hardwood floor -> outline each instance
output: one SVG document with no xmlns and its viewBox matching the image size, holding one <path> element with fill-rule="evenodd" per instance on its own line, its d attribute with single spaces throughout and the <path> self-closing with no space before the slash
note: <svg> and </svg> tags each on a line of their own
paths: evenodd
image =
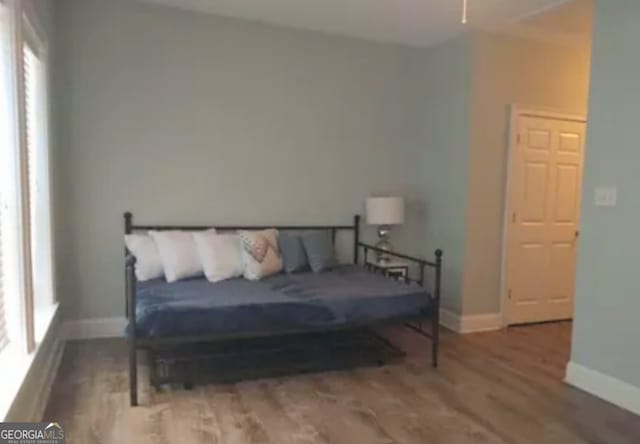
<svg viewBox="0 0 640 444">
<path fill-rule="evenodd" d="M 640 443 L 640 418 L 562 383 L 570 346 L 570 323 L 512 328 L 504 331 L 463 336 L 445 332 L 442 339 L 441 367 L 436 371 L 429 366 L 427 340 L 404 329 L 392 329 L 386 335 L 409 353 L 403 361 L 384 366 L 247 381 L 235 384 L 197 386 L 192 392 L 179 389 L 157 392 L 148 387 L 144 373 L 140 407 L 129 408 L 126 353 L 124 342 L 117 340 L 94 340 L 69 343 L 43 420 L 60 422 L 65 426 L 68 443 L 89 444 L 165 444 L 218 443 L 229 444 L 344 443 L 348 444 L 499 443 L 565 444 L 570 443 Z"/>
</svg>

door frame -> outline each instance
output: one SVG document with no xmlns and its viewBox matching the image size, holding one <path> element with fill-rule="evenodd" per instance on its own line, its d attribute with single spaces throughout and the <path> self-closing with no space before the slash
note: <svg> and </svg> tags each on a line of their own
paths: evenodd
<svg viewBox="0 0 640 444">
<path fill-rule="evenodd" d="M 500 307 L 501 323 L 503 328 L 509 326 L 508 272 L 506 266 L 509 260 L 511 238 L 513 234 L 511 219 L 513 214 L 515 194 L 513 190 L 514 172 L 517 166 L 515 152 L 518 145 L 518 119 L 522 116 L 528 116 L 581 122 L 587 125 L 587 116 L 583 113 L 569 112 L 557 109 L 545 107 L 515 104 L 511 104 L 508 124 L 507 159 L 507 167 L 504 197 L 504 204 L 503 227 L 500 282 Z M 583 175 L 581 181 L 585 180 Z"/>
</svg>

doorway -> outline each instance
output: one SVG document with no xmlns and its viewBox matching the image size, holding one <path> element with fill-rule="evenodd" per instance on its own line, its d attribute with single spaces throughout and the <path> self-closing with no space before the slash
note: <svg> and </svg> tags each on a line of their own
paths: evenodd
<svg viewBox="0 0 640 444">
<path fill-rule="evenodd" d="M 586 125 L 586 116 L 513 105 L 511 115 L 511 134 L 509 148 L 508 177 L 505 218 L 502 310 L 505 324 L 511 325 L 572 319 L 574 311 L 576 259 L 579 240 L 579 221 Z"/>
</svg>

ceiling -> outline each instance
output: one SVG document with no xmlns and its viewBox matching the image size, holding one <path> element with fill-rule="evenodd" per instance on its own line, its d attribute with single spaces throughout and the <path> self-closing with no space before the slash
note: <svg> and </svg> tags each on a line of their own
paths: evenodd
<svg viewBox="0 0 640 444">
<path fill-rule="evenodd" d="M 545 40 L 560 44 L 576 45 L 584 48 L 590 46 L 592 34 L 595 5 L 595 0 L 570 0 L 555 7 L 530 16 L 524 17 L 516 23 L 500 27 L 497 31 L 532 39 Z"/>
<path fill-rule="evenodd" d="M 553 9 L 529 18 L 522 23 L 528 26 L 532 26 L 542 30 L 553 32 L 563 32 L 576 35 L 590 35 L 592 31 L 592 27 L 594 15 L 594 0 L 573 0 L 560 5 Z"/>
<path fill-rule="evenodd" d="M 465 27 L 461 22 L 462 0 L 142 0 L 149 2 L 195 11 L 252 20 L 276 25 L 356 37 L 378 41 L 399 43 L 415 46 L 429 46 L 455 36 L 471 28 L 494 29 L 520 22 L 525 19 L 531 22 L 531 18 L 566 2 L 566 0 L 469 0 L 469 25 Z M 543 21 L 540 26 L 556 26 L 563 21 Z M 539 26 L 534 23 L 529 26 Z"/>
</svg>

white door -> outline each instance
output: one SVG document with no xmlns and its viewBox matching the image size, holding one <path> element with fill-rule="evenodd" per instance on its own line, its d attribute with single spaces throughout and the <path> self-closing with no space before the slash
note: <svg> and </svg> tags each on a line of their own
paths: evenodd
<svg viewBox="0 0 640 444">
<path fill-rule="evenodd" d="M 586 122 L 584 120 L 520 113 L 514 118 L 517 129 L 515 144 L 511 149 L 507 229 L 506 285 L 507 293 L 507 319 L 509 324 L 538 322 L 573 318 L 576 255 L 579 236 L 579 217 Z"/>
</svg>

